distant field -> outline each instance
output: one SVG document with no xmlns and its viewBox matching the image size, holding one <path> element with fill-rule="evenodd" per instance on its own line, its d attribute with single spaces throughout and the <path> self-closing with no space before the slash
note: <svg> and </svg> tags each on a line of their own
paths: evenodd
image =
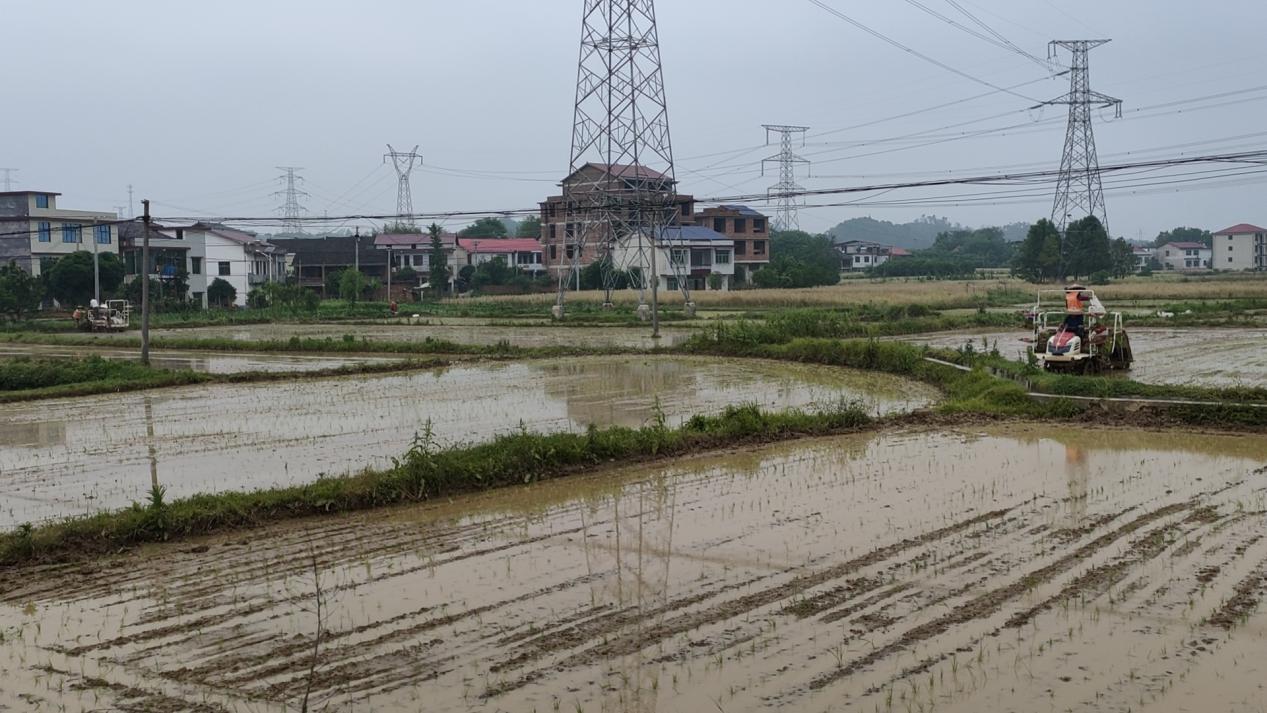
<svg viewBox="0 0 1267 713">
<path fill-rule="evenodd" d="M 942 281 L 907 279 L 876 280 L 854 278 L 833 286 L 801 289 L 766 289 L 692 292 L 692 298 L 700 308 L 814 307 L 840 306 L 863 303 L 886 304 L 920 304 L 944 308 L 974 306 L 982 302 L 996 305 L 1002 302 L 1021 304 L 1029 302 L 1040 286 L 1012 278 L 962 281 Z M 1228 275 L 1193 277 L 1159 275 L 1151 278 L 1131 278 L 1101 286 L 1091 285 L 1105 301 L 1146 300 L 1210 300 L 1267 298 L 1267 276 Z M 546 304 L 554 302 L 555 294 L 472 298 L 469 302 L 499 302 L 512 301 Z M 568 299 L 581 302 L 600 302 L 604 296 L 601 291 L 568 292 Z M 637 292 L 628 291 L 615 293 L 614 301 L 619 304 L 636 303 Z M 681 292 L 666 292 L 659 297 L 667 304 L 681 304 Z M 1060 286 L 1051 283 L 1040 287 L 1052 289 Z"/>
</svg>

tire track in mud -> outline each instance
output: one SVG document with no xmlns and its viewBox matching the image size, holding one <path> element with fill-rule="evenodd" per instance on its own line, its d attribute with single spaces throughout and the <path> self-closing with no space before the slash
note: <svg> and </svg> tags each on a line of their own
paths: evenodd
<svg viewBox="0 0 1267 713">
<path fill-rule="evenodd" d="M 632 653 L 687 631 L 741 616 L 788 598 L 813 587 L 847 576 L 858 570 L 890 559 L 904 552 L 993 521 L 1004 518 L 1013 509 L 1009 507 L 980 514 L 957 523 L 901 540 L 845 562 L 813 573 L 798 575 L 784 584 L 754 592 L 700 611 L 680 614 L 667 621 L 642 629 L 633 634 L 625 633 L 609 639 L 605 638 L 590 648 L 572 655 L 557 663 L 552 670 L 564 670 Z M 491 687 L 484 695 L 485 699 L 509 693 L 542 678 L 547 672 L 537 669 L 513 681 Z M 543 640 L 537 640 L 541 653 L 518 657 L 496 664 L 500 670 L 540 657 L 559 647 Z M 611 633 L 615 627 L 609 626 L 595 634 Z"/>
<path fill-rule="evenodd" d="M 1073 552 L 1025 575 L 1011 584 L 997 588 L 966 603 L 951 613 L 908 630 L 897 639 L 848 664 L 814 679 L 809 684 L 811 689 L 821 689 L 897 653 L 913 648 L 917 644 L 949 631 L 952 627 L 994 615 L 1006 604 L 1027 591 L 1068 571 L 1112 543 L 1159 520 L 1190 509 L 1192 503 L 1175 503 L 1144 514 L 1110 532 L 1106 533 L 1083 545 Z"/>
</svg>

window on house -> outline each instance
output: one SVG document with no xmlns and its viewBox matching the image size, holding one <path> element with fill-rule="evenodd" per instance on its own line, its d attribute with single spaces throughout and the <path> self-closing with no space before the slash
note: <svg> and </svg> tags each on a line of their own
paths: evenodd
<svg viewBox="0 0 1267 713">
<path fill-rule="evenodd" d="M 194 275 L 202 275 L 202 257 L 190 257 L 190 273 Z"/>
<path fill-rule="evenodd" d="M 1232 257 L 1228 257 L 1228 263 L 1232 263 L 1233 262 L 1233 258 Z"/>
<path fill-rule="evenodd" d="M 35 204 L 37 208 L 42 208 L 47 209 L 49 206 L 49 196 L 45 194 L 37 194 L 35 197 Z"/>
<path fill-rule="evenodd" d="M 94 228 L 96 242 L 99 244 L 111 244 L 111 231 L 110 226 L 104 225 L 99 225 Z"/>
<path fill-rule="evenodd" d="M 763 218 L 753 218 L 753 232 L 758 233 L 764 233 L 766 230 L 766 220 Z"/>
<path fill-rule="evenodd" d="M 734 225 L 735 233 L 743 233 L 747 232 L 747 219 L 737 218 L 734 221 Z"/>
<path fill-rule="evenodd" d="M 77 243 L 81 242 L 81 226 L 76 224 L 62 224 L 62 243 Z"/>
<path fill-rule="evenodd" d="M 558 260 L 558 254 L 557 245 L 551 244 L 549 247 L 549 258 L 552 262 Z"/>
<path fill-rule="evenodd" d="M 676 277 L 666 277 L 666 290 L 678 290 L 678 281 Z"/>
<path fill-rule="evenodd" d="M 671 261 L 675 266 L 684 267 L 687 263 L 689 259 L 689 251 L 686 249 L 675 248 L 671 250 Z"/>
<path fill-rule="evenodd" d="M 38 242 L 51 242 L 51 226 L 49 222 L 43 221 L 38 223 Z"/>
<path fill-rule="evenodd" d="M 753 241 L 753 255 L 764 255 L 766 252 L 766 241 Z"/>
<path fill-rule="evenodd" d="M 573 245 L 567 245 L 565 251 L 565 258 L 571 260 L 574 256 L 575 249 Z"/>
<path fill-rule="evenodd" d="M 728 265 L 731 261 L 731 252 L 728 250 L 717 250 L 715 254 L 715 264 L 720 265 Z"/>
<path fill-rule="evenodd" d="M 549 237 L 552 241 L 557 238 L 557 224 L 553 223 L 549 223 Z"/>
<path fill-rule="evenodd" d="M 231 263 L 228 261 L 220 261 L 217 263 L 218 271 L 218 275 L 223 276 L 227 276 L 231 275 Z"/>
<path fill-rule="evenodd" d="M 713 231 L 720 233 L 725 233 L 725 226 L 726 222 L 725 218 L 713 218 Z"/>
<path fill-rule="evenodd" d="M 1233 247 L 1235 246 L 1229 245 L 1228 248 L 1229 252 L 1233 251 Z"/>
<path fill-rule="evenodd" d="M 747 241 L 736 241 L 734 245 L 734 254 L 737 256 L 742 256 L 746 255 L 747 247 Z"/>
</svg>

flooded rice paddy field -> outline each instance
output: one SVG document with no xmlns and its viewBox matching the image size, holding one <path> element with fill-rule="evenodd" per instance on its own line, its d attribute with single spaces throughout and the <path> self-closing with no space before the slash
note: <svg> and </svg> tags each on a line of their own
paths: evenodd
<svg viewBox="0 0 1267 713">
<path fill-rule="evenodd" d="M 1132 328 L 1128 327 L 1135 361 L 1127 376 L 1142 383 L 1216 386 L 1262 386 L 1267 384 L 1267 329 L 1207 328 Z M 974 349 L 981 350 L 984 344 L 995 346 L 1006 357 L 1024 359 L 1029 343 L 1021 340 L 1033 337 L 1030 331 L 1004 331 L 971 330 L 896 337 L 906 342 L 946 348 L 959 348 L 970 342 Z"/>
<path fill-rule="evenodd" d="M 1267 704 L 1267 613 L 1254 608 L 1267 591 L 1267 441 L 1258 436 L 1175 437 L 1174 433 L 1014 425 L 983 430 L 911 431 L 824 439 L 635 468 L 455 499 L 446 503 L 304 522 L 146 550 L 110 561 L 40 568 L 0 581 L 0 709 L 295 711 L 307 692 L 316 710 L 682 712 L 709 711 L 1261 711 Z"/>
<path fill-rule="evenodd" d="M 342 339 L 344 335 L 351 335 L 358 340 L 389 342 L 422 342 L 428 338 L 465 344 L 494 345 L 504 341 L 514 346 L 527 347 L 567 346 L 651 349 L 656 346 L 669 347 L 685 342 L 695 331 L 688 327 L 662 327 L 660 340 L 652 340 L 650 326 L 638 327 L 575 327 L 544 325 L 512 326 L 473 324 L 468 321 L 452 322 L 446 319 L 419 324 L 398 323 L 392 324 L 272 324 L 217 326 L 152 330 L 154 338 L 214 338 L 253 341 L 299 338 L 325 338 Z M 116 334 L 99 334 L 102 339 L 116 338 Z"/>
<path fill-rule="evenodd" d="M 186 350 L 151 350 L 151 364 L 157 368 L 222 374 L 258 371 L 273 372 L 300 372 L 325 370 L 354 365 L 387 363 L 399 359 L 379 356 L 290 354 L 192 351 Z M 0 359 L 25 357 L 38 358 L 81 358 L 94 355 L 113 360 L 140 361 L 140 349 L 116 348 L 105 346 L 63 346 L 32 344 L 0 344 Z"/>
<path fill-rule="evenodd" d="M 771 410 L 857 400 L 880 414 L 928 405 L 938 395 L 931 387 L 896 377 L 817 366 L 746 360 L 638 356 L 470 364 L 435 370 L 288 382 L 209 385 L 5 405 L 0 421 L 0 527 L 121 507 L 143 500 L 154 482 L 166 486 L 169 496 L 310 482 L 321 476 L 388 466 L 429 423 L 439 444 L 487 441 L 494 435 L 524 428 L 536 431 L 580 430 L 591 424 L 639 426 L 654 420 L 658 406 L 672 426 L 697 413 L 716 412 L 731 404 L 754 403 Z"/>
</svg>

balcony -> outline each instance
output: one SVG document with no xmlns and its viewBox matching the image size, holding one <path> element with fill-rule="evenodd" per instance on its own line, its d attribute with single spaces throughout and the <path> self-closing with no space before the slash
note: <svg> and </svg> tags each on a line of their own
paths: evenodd
<svg viewBox="0 0 1267 713">
<path fill-rule="evenodd" d="M 268 275 L 263 274 L 253 273 L 249 273 L 247 277 L 249 285 L 257 285 L 265 283 L 269 281 Z"/>
</svg>

